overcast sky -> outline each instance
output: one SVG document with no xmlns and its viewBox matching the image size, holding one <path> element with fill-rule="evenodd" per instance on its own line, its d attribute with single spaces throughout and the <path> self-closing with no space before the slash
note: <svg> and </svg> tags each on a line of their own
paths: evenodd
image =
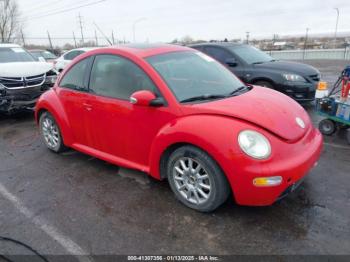
<svg viewBox="0 0 350 262">
<path fill-rule="evenodd" d="M 48 29 L 52 37 L 72 37 L 73 30 L 78 38 L 81 38 L 77 15 L 81 14 L 83 21 L 84 33 L 85 37 L 92 37 L 96 28 L 92 22 L 96 22 L 105 34 L 111 35 L 113 29 L 116 38 L 132 41 L 133 37 L 133 22 L 141 18 L 145 18 L 136 25 L 136 41 L 165 42 L 188 35 L 196 39 L 204 39 L 245 38 L 245 32 L 249 31 L 252 38 L 266 36 L 272 37 L 273 34 L 287 35 L 296 34 L 304 34 L 306 27 L 310 28 L 310 33 L 334 32 L 336 19 L 336 12 L 333 8 L 338 7 L 340 11 L 339 31 L 350 31 L 350 0 L 291 0 L 287 1 L 279 0 L 151 0 L 107 0 L 97 4 L 54 15 L 38 18 L 51 13 L 99 1 L 97 0 L 17 0 L 21 10 L 22 18 L 25 22 L 24 33 L 29 38 L 45 37 Z M 61 44 L 65 42 L 73 43 L 73 40 L 54 40 L 54 44 Z M 46 42 L 48 40 L 29 40 L 33 43 Z M 103 36 L 98 32 L 99 37 Z"/>
</svg>

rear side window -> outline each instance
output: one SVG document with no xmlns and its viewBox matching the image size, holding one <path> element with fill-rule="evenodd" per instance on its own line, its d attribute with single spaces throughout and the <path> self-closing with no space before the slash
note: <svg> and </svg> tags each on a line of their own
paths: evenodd
<svg viewBox="0 0 350 262">
<path fill-rule="evenodd" d="M 90 92 L 98 95 L 121 99 L 128 100 L 133 93 L 140 90 L 149 90 L 157 94 L 158 94 L 154 84 L 142 69 L 131 61 L 122 57 L 113 55 L 98 55 L 95 59 L 91 74 L 89 88 Z"/>
<path fill-rule="evenodd" d="M 66 73 L 61 81 L 59 86 L 62 87 L 77 90 L 83 91 L 87 91 L 87 88 L 85 84 L 85 77 L 86 71 L 89 66 L 90 58 L 86 58 L 76 64 Z"/>
</svg>

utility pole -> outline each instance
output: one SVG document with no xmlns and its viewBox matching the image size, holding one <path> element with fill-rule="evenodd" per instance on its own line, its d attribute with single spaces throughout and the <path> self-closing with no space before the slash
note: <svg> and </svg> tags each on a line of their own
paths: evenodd
<svg viewBox="0 0 350 262">
<path fill-rule="evenodd" d="M 110 45 L 114 45 L 113 44 L 109 39 L 99 27 L 94 21 L 94 24 L 97 29 L 103 36 Z"/>
<path fill-rule="evenodd" d="M 246 44 L 249 44 L 249 40 L 250 32 L 246 32 Z"/>
<path fill-rule="evenodd" d="M 77 48 L 77 44 L 75 34 L 73 30 L 73 36 L 75 47 L 76 48 Z"/>
<path fill-rule="evenodd" d="M 78 20 L 80 28 L 81 33 L 82 45 L 83 47 L 84 45 L 85 40 L 84 42 L 83 26 L 82 17 L 80 13 L 79 12 Z"/>
<path fill-rule="evenodd" d="M 339 13 L 339 8 L 333 8 L 336 10 L 337 14 L 336 23 L 334 37 L 334 48 L 336 48 L 337 32 L 338 28 L 339 16 L 340 11 Z"/>
<path fill-rule="evenodd" d="M 49 41 L 51 50 L 53 50 L 53 46 L 50 34 L 49 35 L 49 31 L 47 31 Z"/>
<path fill-rule="evenodd" d="M 98 39 L 96 29 L 95 31 L 95 43 L 97 47 L 98 45 Z"/>
<path fill-rule="evenodd" d="M 26 46 L 25 42 L 24 33 L 23 35 L 23 30 L 21 29 L 20 31 L 23 44 L 23 48 L 24 47 Z"/>
<path fill-rule="evenodd" d="M 114 33 L 112 29 L 112 42 L 114 46 L 115 44 L 115 42 Z"/>
<path fill-rule="evenodd" d="M 308 36 L 309 28 L 306 28 L 306 32 L 304 44 L 303 61 L 305 59 L 306 51 Z"/>
</svg>

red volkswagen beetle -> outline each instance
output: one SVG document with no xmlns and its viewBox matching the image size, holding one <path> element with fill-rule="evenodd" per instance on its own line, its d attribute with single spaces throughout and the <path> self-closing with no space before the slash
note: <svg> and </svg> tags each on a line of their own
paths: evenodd
<svg viewBox="0 0 350 262">
<path fill-rule="evenodd" d="M 307 114 L 301 106 L 286 96 L 273 90 L 256 86 L 246 86 L 222 65 L 204 54 L 189 48 L 169 45 L 130 45 L 118 47 L 102 48 L 88 52 L 75 59 L 61 75 L 54 88 L 41 96 L 36 108 L 36 116 L 44 142 L 51 151 L 60 152 L 69 147 L 117 165 L 146 172 L 156 179 L 167 179 L 176 197 L 188 207 L 205 212 L 212 211 L 222 204 L 231 193 L 237 204 L 261 206 L 269 205 L 295 189 L 319 158 L 322 147 L 322 137 L 312 124 Z"/>
</svg>

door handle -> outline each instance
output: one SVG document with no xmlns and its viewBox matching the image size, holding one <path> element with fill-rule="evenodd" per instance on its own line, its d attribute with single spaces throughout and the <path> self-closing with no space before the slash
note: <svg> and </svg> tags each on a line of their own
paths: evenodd
<svg viewBox="0 0 350 262">
<path fill-rule="evenodd" d="M 83 105 L 87 111 L 91 111 L 92 109 L 92 105 L 87 103 L 83 103 Z"/>
</svg>

